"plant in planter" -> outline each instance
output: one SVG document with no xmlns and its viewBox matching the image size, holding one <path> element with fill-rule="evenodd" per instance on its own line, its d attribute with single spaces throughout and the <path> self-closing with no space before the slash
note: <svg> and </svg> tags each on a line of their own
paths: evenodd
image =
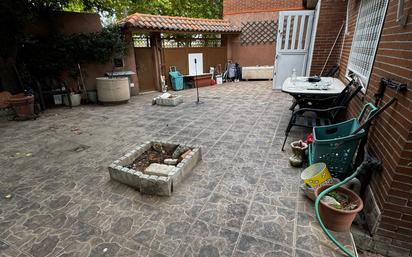
<svg viewBox="0 0 412 257">
<path fill-rule="evenodd" d="M 358 213 L 363 209 L 363 201 L 356 193 L 351 190 L 344 187 L 340 187 L 328 193 L 328 194 L 321 199 L 319 208 L 319 212 L 322 220 L 325 227 L 331 230 L 339 232 L 344 231 L 349 231 L 352 223 Z M 315 194 L 316 197 L 323 191 L 330 187 L 332 185 L 325 185 L 316 189 Z"/>
</svg>

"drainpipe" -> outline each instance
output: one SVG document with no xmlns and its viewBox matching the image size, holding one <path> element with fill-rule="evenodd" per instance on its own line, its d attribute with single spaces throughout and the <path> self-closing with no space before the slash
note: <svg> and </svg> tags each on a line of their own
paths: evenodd
<svg viewBox="0 0 412 257">
<path fill-rule="evenodd" d="M 398 23 L 399 24 L 404 27 L 405 26 L 407 21 L 407 17 L 404 13 L 404 0 L 398 0 L 397 16 L 396 20 Z"/>
</svg>

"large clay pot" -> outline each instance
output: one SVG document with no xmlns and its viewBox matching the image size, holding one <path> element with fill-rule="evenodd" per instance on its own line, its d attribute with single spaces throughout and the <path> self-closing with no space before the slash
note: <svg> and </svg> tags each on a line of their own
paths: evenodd
<svg viewBox="0 0 412 257">
<path fill-rule="evenodd" d="M 363 209 L 363 202 L 361 198 L 357 194 L 351 190 L 344 187 L 341 187 L 334 190 L 349 197 L 349 202 L 357 204 L 357 208 L 353 210 L 345 210 L 337 209 L 325 203 L 321 199 L 319 207 L 319 212 L 322 220 L 326 228 L 338 232 L 350 231 L 351 225 L 357 214 L 359 212 Z M 315 190 L 315 195 L 316 197 L 323 191 L 330 187 L 332 185 L 325 185 L 320 187 Z"/>
<path fill-rule="evenodd" d="M 10 97 L 9 102 L 20 119 L 30 119 L 34 118 L 34 97 L 33 95 L 29 95 L 27 96 L 22 93 L 16 95 L 14 95 Z"/>
<path fill-rule="evenodd" d="M 118 77 L 114 78 L 104 77 L 99 77 L 101 78 L 96 78 L 96 82 L 97 96 L 99 102 L 104 103 L 120 103 L 127 102 L 130 98 L 129 81 L 127 77 Z"/>
</svg>

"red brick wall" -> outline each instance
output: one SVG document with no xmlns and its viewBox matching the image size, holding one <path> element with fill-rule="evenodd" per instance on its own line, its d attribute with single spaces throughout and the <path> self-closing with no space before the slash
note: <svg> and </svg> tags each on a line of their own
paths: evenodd
<svg viewBox="0 0 412 257">
<path fill-rule="evenodd" d="M 223 5 L 223 14 L 225 15 L 242 13 L 263 12 L 270 12 L 284 10 L 303 9 L 303 0 L 224 0 Z"/>
<path fill-rule="evenodd" d="M 338 63 L 341 51 L 343 37 L 345 32 L 343 28 L 339 36 L 340 29 L 345 22 L 346 14 L 346 5 L 345 1 L 339 0 L 322 0 L 321 3 L 314 48 L 311 69 L 311 75 L 320 74 L 326 61 L 327 61 L 324 72 L 325 73 L 335 65 Z M 330 56 L 328 60 L 327 59 L 337 37 L 338 38 Z"/>
<path fill-rule="evenodd" d="M 274 65 L 274 60 L 276 44 L 275 43 L 257 44 L 252 44 L 242 45 L 240 39 L 240 35 L 230 36 L 228 39 L 228 59 L 232 59 L 234 62 L 238 62 L 242 66 L 269 65 Z M 278 12 L 265 12 L 263 13 L 246 13 L 240 14 L 226 15 L 224 18 L 231 21 L 231 23 L 241 28 L 243 23 L 253 21 L 260 21 L 273 20 L 277 21 L 278 17 Z"/>
<path fill-rule="evenodd" d="M 365 94 L 353 100 L 349 109 L 350 116 L 356 115 L 363 104 L 369 101 L 374 103 L 374 94 L 378 88 L 380 79 L 384 77 L 408 84 L 409 90 L 406 94 L 398 95 L 398 102 L 384 112 L 374 123 L 370 131 L 368 142 L 372 151 L 384 162 L 384 169 L 382 173 L 374 175 L 370 183 L 382 214 L 377 230 L 374 237 L 391 245 L 392 249 L 396 249 L 397 254 L 391 253 L 386 249 L 380 249 L 393 256 L 410 256 L 412 247 L 412 129 L 412 69 L 412 17 L 411 13 L 412 7 L 412 1 L 405 1 L 405 12 L 409 14 L 408 24 L 404 27 L 400 26 L 396 21 L 397 0 L 390 0 L 388 10 L 369 83 Z M 345 38 L 340 74 L 340 78 L 345 82 L 345 74 L 360 1 L 356 0 L 351 0 L 351 8 L 349 20 L 349 33 Z M 393 90 L 388 88 L 381 104 L 388 102 L 396 94 Z"/>
<path fill-rule="evenodd" d="M 279 11 L 304 9 L 302 0 L 223 0 L 223 9 L 224 19 L 230 20 L 234 24 L 241 28 L 242 27 L 242 23 L 254 21 L 277 20 Z M 274 61 L 276 45 L 275 43 L 257 44 L 252 44 L 242 45 L 240 41 L 240 36 L 230 36 L 228 39 L 228 59 L 238 62 L 242 66 L 269 65 L 274 65 Z"/>
</svg>

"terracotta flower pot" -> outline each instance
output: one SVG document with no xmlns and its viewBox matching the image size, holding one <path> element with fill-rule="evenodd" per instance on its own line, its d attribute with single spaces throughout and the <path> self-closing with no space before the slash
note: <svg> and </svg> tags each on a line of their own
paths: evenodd
<svg viewBox="0 0 412 257">
<path fill-rule="evenodd" d="M 29 95 L 27 96 L 22 93 L 20 94 L 14 95 L 8 100 L 11 105 L 15 111 L 19 119 L 30 119 L 34 117 L 34 97 L 33 95 Z"/>
<path fill-rule="evenodd" d="M 357 214 L 359 212 L 363 209 L 363 202 L 361 198 L 354 192 L 344 187 L 341 187 L 334 190 L 340 193 L 348 196 L 349 202 L 358 205 L 355 209 L 351 210 L 347 210 L 337 209 L 325 203 L 321 199 L 319 207 L 319 212 L 322 220 L 326 228 L 337 232 L 350 231 L 351 225 Z M 316 197 L 323 191 L 332 185 L 325 185 L 316 189 L 315 194 Z"/>
</svg>

